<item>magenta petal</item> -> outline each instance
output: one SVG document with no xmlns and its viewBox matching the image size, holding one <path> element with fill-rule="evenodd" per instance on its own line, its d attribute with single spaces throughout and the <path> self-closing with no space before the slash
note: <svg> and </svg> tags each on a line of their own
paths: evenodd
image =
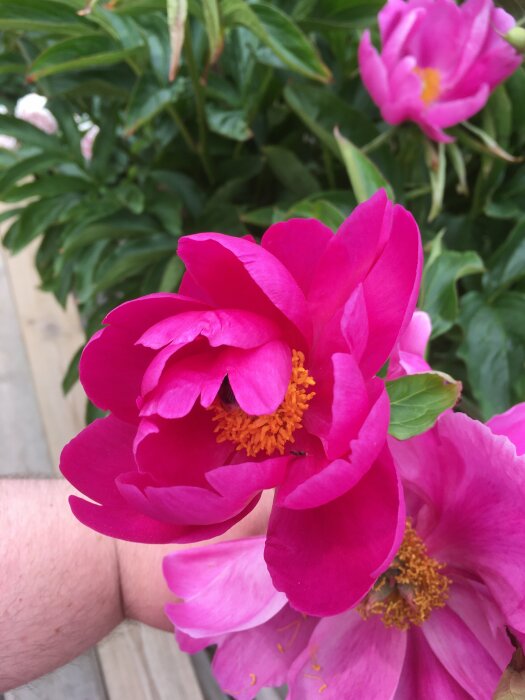
<svg viewBox="0 0 525 700">
<path fill-rule="evenodd" d="M 425 639 L 422 630 L 416 627 L 412 627 L 407 634 L 407 641 L 405 662 L 396 694 L 393 696 L 393 700 L 424 700 L 473 700 L 472 696 L 466 692 L 462 688 L 447 671 L 433 653 Z"/>
<path fill-rule="evenodd" d="M 285 596 L 275 590 L 263 561 L 264 538 L 259 537 L 220 543 L 173 553 L 164 559 L 164 575 L 171 590 L 177 595 L 183 598 L 184 602 L 167 606 L 167 613 L 176 628 L 193 637 L 210 637 L 252 628 L 265 622 L 281 610 L 286 603 Z"/>
<path fill-rule="evenodd" d="M 231 358 L 227 368 L 230 385 L 239 406 L 247 413 L 251 415 L 264 415 L 273 413 L 283 401 L 290 381 L 292 368 L 290 347 L 282 341 L 275 340 L 248 351 L 234 353 L 233 349 L 229 354 Z"/>
<path fill-rule="evenodd" d="M 307 297 L 310 285 L 321 256 L 334 235 L 330 229 L 318 220 L 296 218 L 274 224 L 266 231 L 262 238 L 261 245 L 283 263 L 293 276 L 299 286 Z"/>
<path fill-rule="evenodd" d="M 359 46 L 358 52 L 359 68 L 362 80 L 365 86 L 375 103 L 380 107 L 390 97 L 387 71 L 382 59 L 371 43 L 370 33 L 367 29 L 363 34 Z"/>
<path fill-rule="evenodd" d="M 200 290 L 200 298 L 218 307 L 247 309 L 255 313 L 275 319 L 284 329 L 293 334 L 293 330 L 285 322 L 287 318 L 307 339 L 311 333 L 311 325 L 304 295 L 291 274 L 270 252 L 248 240 L 215 233 L 202 233 L 180 238 L 178 253 L 186 264 L 187 274 L 192 280 L 194 286 Z"/>
<path fill-rule="evenodd" d="M 124 502 L 116 486 L 115 480 L 120 474 L 135 471 L 136 467 L 133 451 L 133 442 L 136 431 L 135 427 L 112 416 L 101 419 L 97 419 L 85 428 L 63 448 L 60 459 L 60 469 L 65 478 L 78 490 L 92 500 L 109 505 L 119 505 Z"/>
<path fill-rule="evenodd" d="M 399 337 L 412 317 L 419 291 L 423 260 L 420 234 L 416 223 L 410 212 L 396 204 L 394 210 L 391 234 L 383 253 L 363 284 L 366 303 L 369 315 L 369 341 L 361 365 L 364 375 L 376 373 L 383 365 Z"/>
<path fill-rule="evenodd" d="M 117 326 L 126 330 L 137 339 L 147 328 L 163 319 L 178 313 L 206 308 L 205 304 L 196 299 L 173 293 L 158 293 L 148 295 L 123 303 L 111 311 L 104 319 L 103 324 Z"/>
<path fill-rule="evenodd" d="M 481 110 L 487 101 L 490 93 L 490 89 L 487 83 L 481 84 L 474 95 L 449 101 L 443 101 L 429 107 L 426 117 L 431 124 L 440 128 L 445 128 L 456 124 L 467 119 Z"/>
<path fill-rule="evenodd" d="M 469 695 L 477 700 L 491 700 L 501 677 L 504 668 L 500 668 L 478 640 L 475 635 L 450 608 L 435 608 L 429 618 L 422 627 L 422 632 L 433 652 L 448 672 Z"/>
<path fill-rule="evenodd" d="M 394 696 L 404 662 L 407 634 L 394 628 L 387 629 L 378 617 L 365 621 L 353 610 L 340 615 L 322 619 L 314 630 L 307 648 L 297 659 L 290 670 L 289 685 L 290 689 L 289 700 L 308 700 L 319 697 L 329 700 L 341 700 L 352 697 L 370 700 L 385 700 Z M 406 700 L 416 700 L 424 696 L 407 696 Z"/>
<path fill-rule="evenodd" d="M 171 343 L 176 343 L 180 346 L 191 342 L 200 335 L 207 338 L 210 345 L 214 347 L 225 345 L 241 348 L 253 348 L 263 344 L 279 336 L 280 330 L 276 323 L 266 318 L 246 310 L 236 309 L 218 309 L 202 311 L 190 311 L 166 318 L 149 327 L 136 343 L 150 348 L 159 349 Z"/>
<path fill-rule="evenodd" d="M 276 687 L 284 684 L 290 666 L 299 653 L 304 649 L 317 622 L 316 618 L 307 617 L 287 605 L 266 623 L 245 631 L 231 634 L 221 642 L 213 660 L 213 671 L 223 690 L 239 700 L 251 700 L 262 687 Z"/>
<path fill-rule="evenodd" d="M 520 403 L 503 413 L 493 417 L 486 423 L 494 434 L 507 436 L 515 446 L 518 455 L 525 455 L 525 403 Z"/>
<path fill-rule="evenodd" d="M 260 491 L 276 487 L 284 480 L 290 459 L 289 455 L 281 457 L 271 458 L 260 461 L 237 462 L 229 465 L 218 467 L 207 472 L 206 477 L 210 485 L 226 498 L 237 499 L 253 498 Z"/>
<path fill-rule="evenodd" d="M 117 417 L 135 423 L 138 417 L 137 402 L 140 392 L 142 376 L 152 357 L 152 350 L 134 345 L 135 338 L 124 329 L 117 326 L 109 326 L 97 332 L 85 347 L 79 365 L 80 380 L 87 394 L 96 406 L 104 410 L 111 410 Z"/>
<path fill-rule="evenodd" d="M 390 454 L 385 449 L 378 460 L 357 485 L 342 496 L 321 507 L 302 510 L 294 510 L 274 506 L 269 524 L 265 557 L 276 588 L 285 592 L 293 606 L 309 614 L 321 616 L 336 614 L 357 603 L 373 584 L 379 572 L 388 566 L 401 541 L 404 527 L 404 504 L 395 468 Z"/>
</svg>

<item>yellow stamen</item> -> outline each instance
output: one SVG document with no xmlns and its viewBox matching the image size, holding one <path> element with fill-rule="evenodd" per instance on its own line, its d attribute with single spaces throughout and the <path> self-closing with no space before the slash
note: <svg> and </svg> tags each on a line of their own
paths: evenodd
<svg viewBox="0 0 525 700">
<path fill-rule="evenodd" d="M 415 67 L 414 72 L 422 79 L 422 85 L 421 98 L 425 105 L 428 106 L 434 102 L 439 97 L 441 89 L 441 74 L 437 69 L 431 68 L 425 68 Z"/>
<path fill-rule="evenodd" d="M 316 383 L 304 367 L 304 353 L 293 349 L 292 354 L 292 370 L 291 379 L 284 400 L 273 414 L 258 416 L 246 414 L 240 407 L 224 405 L 218 397 L 210 407 L 214 414 L 212 420 L 217 423 L 214 430 L 217 435 L 217 442 L 231 441 L 237 445 L 236 450 L 245 449 L 248 456 L 255 456 L 263 450 L 268 456 L 277 451 L 284 454 L 286 444 L 294 442 L 293 433 L 302 427 L 302 418 L 316 392 L 308 391 Z"/>
<path fill-rule="evenodd" d="M 372 615 L 380 615 L 386 627 L 394 626 L 405 631 L 412 625 L 420 625 L 428 619 L 433 609 L 445 605 L 451 580 L 440 572 L 445 565 L 435 560 L 428 555 L 426 546 L 412 526 L 410 519 L 407 519 L 404 538 L 400 548 L 391 566 L 378 580 L 366 598 L 357 608 L 362 617 L 366 620 Z"/>
</svg>

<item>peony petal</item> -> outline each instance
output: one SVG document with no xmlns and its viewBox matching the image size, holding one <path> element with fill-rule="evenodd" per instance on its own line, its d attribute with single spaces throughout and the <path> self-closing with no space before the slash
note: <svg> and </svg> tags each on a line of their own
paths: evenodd
<svg viewBox="0 0 525 700">
<path fill-rule="evenodd" d="M 208 339 L 209 344 L 213 347 L 224 345 L 242 348 L 254 348 L 278 337 L 280 333 L 278 325 L 271 320 L 246 310 L 236 309 L 219 309 L 213 310 L 184 312 L 164 319 L 148 328 L 136 343 L 154 349 L 159 349 L 171 343 L 176 343 L 180 346 L 191 342 L 200 335 Z"/>
<path fill-rule="evenodd" d="M 287 605 L 267 622 L 248 630 L 230 635 L 221 642 L 213 660 L 213 671 L 224 692 L 240 700 L 249 700 L 255 696 L 261 688 L 279 686 L 285 683 L 289 668 L 299 653 L 303 651 L 313 630 L 317 623 L 317 619 L 305 616 Z"/>
<path fill-rule="evenodd" d="M 369 29 L 363 33 L 359 46 L 358 53 L 359 68 L 362 80 L 365 86 L 375 103 L 380 107 L 390 98 L 390 94 L 387 70 L 379 54 L 372 44 Z"/>
<path fill-rule="evenodd" d="M 371 587 L 380 571 L 387 567 L 401 541 L 404 527 L 404 505 L 395 468 L 389 453 L 384 449 L 379 459 L 355 487 L 339 498 L 321 507 L 295 511 L 274 505 L 269 524 L 265 556 L 276 589 L 286 592 L 292 606 L 309 614 L 321 616 L 335 614 L 357 603 Z"/>
<path fill-rule="evenodd" d="M 308 296 L 310 285 L 321 256 L 334 235 L 332 231 L 321 222 L 315 219 L 305 219 L 296 218 L 274 224 L 264 234 L 261 241 L 262 247 L 267 250 L 287 268 L 305 295 Z"/>
<path fill-rule="evenodd" d="M 314 630 L 307 648 L 297 659 L 290 670 L 289 685 L 290 689 L 289 700 L 308 700 L 322 696 L 328 700 L 342 700 L 349 697 L 370 700 L 382 700 L 393 697 L 403 667 L 407 634 L 394 628 L 387 629 L 377 617 L 365 621 L 353 610 L 337 616 L 322 619 Z"/>
<path fill-rule="evenodd" d="M 487 83 L 482 83 L 478 88 L 476 92 L 470 96 L 454 100 L 438 102 L 429 107 L 425 117 L 427 121 L 435 127 L 444 128 L 452 126 L 471 117 L 479 111 L 486 103 L 490 94 L 490 89 Z"/>
<path fill-rule="evenodd" d="M 184 599 L 183 603 L 169 604 L 165 610 L 177 629 L 193 637 L 213 637 L 252 628 L 267 621 L 280 611 L 286 603 L 285 596 L 275 590 L 263 561 L 264 537 L 255 537 L 189 549 L 171 554 L 164 559 L 163 570 L 168 585 L 173 592 Z"/>
<path fill-rule="evenodd" d="M 215 233 L 201 233 L 179 239 L 178 253 L 186 265 L 187 275 L 200 291 L 200 299 L 217 307 L 242 308 L 275 320 L 288 335 L 288 341 L 300 343 L 296 332 L 289 322 L 307 339 L 311 336 L 311 322 L 309 318 L 305 297 L 290 272 L 270 252 L 248 240 Z"/>
<path fill-rule="evenodd" d="M 469 695 L 477 700 L 491 700 L 501 677 L 504 668 L 500 668 L 478 640 L 475 635 L 457 615 L 448 607 L 434 609 L 428 620 L 424 624 L 421 629 L 423 634 L 431 649 L 447 671 Z M 511 660 L 512 652 L 507 659 Z"/>
<path fill-rule="evenodd" d="M 422 270 L 422 250 L 420 234 L 416 222 L 410 213 L 397 204 L 394 208 L 391 234 L 383 253 L 366 279 L 363 285 L 369 320 L 369 340 L 361 365 L 364 376 L 375 374 L 385 362 L 398 339 L 412 318 L 418 294 Z"/>
<path fill-rule="evenodd" d="M 472 696 L 464 691 L 462 687 L 457 683 L 437 659 L 426 641 L 421 629 L 413 626 L 409 631 L 407 637 L 406 657 L 398 688 L 393 700 L 421 699 L 428 700 L 473 700 Z"/>
<path fill-rule="evenodd" d="M 520 403 L 503 413 L 492 417 L 487 423 L 487 425 L 495 435 L 504 435 L 509 438 L 516 448 L 517 454 L 521 455 L 525 454 L 525 403 Z"/>
</svg>

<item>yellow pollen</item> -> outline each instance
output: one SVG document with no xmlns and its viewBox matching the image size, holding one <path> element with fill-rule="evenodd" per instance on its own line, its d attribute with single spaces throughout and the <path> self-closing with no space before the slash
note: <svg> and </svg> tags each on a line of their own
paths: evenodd
<svg viewBox="0 0 525 700">
<path fill-rule="evenodd" d="M 421 98 L 425 105 L 428 106 L 434 102 L 440 95 L 441 81 L 441 74 L 437 69 L 431 68 L 425 68 L 415 67 L 414 72 L 422 79 L 422 85 Z"/>
<path fill-rule="evenodd" d="M 451 580 L 440 572 L 445 566 L 428 555 L 426 546 L 412 526 L 410 519 L 407 519 L 404 539 L 398 552 L 390 567 L 378 580 L 366 598 L 357 608 L 361 616 L 366 620 L 372 615 L 380 615 L 385 626 L 406 630 L 412 625 L 420 625 L 428 619 L 433 609 L 444 606 L 447 599 Z"/>
<path fill-rule="evenodd" d="M 283 401 L 273 414 L 257 416 L 249 415 L 236 405 L 232 406 L 223 405 L 219 396 L 209 408 L 215 413 L 212 419 L 216 424 L 214 431 L 217 435 L 217 442 L 231 441 L 236 444 L 236 450 L 245 449 L 248 456 L 255 456 L 263 450 L 268 456 L 277 451 L 284 454 L 286 444 L 294 442 L 293 433 L 302 427 L 303 414 L 308 408 L 310 400 L 315 396 L 315 392 L 309 390 L 316 383 L 304 367 L 304 353 L 292 349 L 292 370 L 291 379 Z"/>
</svg>

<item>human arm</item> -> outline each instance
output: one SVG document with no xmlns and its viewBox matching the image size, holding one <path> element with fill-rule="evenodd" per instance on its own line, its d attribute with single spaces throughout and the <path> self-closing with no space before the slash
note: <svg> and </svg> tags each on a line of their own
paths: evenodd
<svg viewBox="0 0 525 700">
<path fill-rule="evenodd" d="M 145 545 L 116 541 L 93 532 L 76 521 L 67 504 L 67 496 L 74 491 L 68 483 L 60 480 L 2 479 L 0 486 L 0 693 L 36 678 L 64 664 L 98 642 L 127 617 L 161 628 L 171 629 L 163 610 L 164 604 L 172 598 L 162 576 L 161 562 L 164 555 L 182 545 Z M 264 529 L 266 508 L 262 506 L 228 533 L 227 537 L 239 537 L 257 533 Z"/>
</svg>

